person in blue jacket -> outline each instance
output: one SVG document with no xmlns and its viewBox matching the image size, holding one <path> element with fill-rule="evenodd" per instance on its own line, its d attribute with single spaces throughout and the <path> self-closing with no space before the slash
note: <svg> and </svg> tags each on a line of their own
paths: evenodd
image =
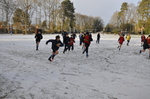
<svg viewBox="0 0 150 99">
<path fill-rule="evenodd" d="M 52 42 L 52 47 L 51 47 L 53 51 L 49 58 L 47 59 L 50 61 L 52 61 L 54 58 L 59 52 L 58 51 L 59 47 L 62 47 L 63 45 L 63 44 L 60 40 L 60 36 L 58 34 L 55 39 L 56 40 L 52 39 L 51 39 L 47 41 L 46 40 L 46 45 L 50 42 Z"/>
</svg>

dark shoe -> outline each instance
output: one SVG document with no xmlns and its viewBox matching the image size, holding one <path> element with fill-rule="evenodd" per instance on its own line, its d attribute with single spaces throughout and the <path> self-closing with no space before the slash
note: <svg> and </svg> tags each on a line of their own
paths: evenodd
<svg viewBox="0 0 150 99">
<path fill-rule="evenodd" d="M 50 56 L 48 60 L 51 62 L 52 60 Z"/>
<path fill-rule="evenodd" d="M 141 51 L 141 49 L 139 53 L 143 52 Z"/>
<path fill-rule="evenodd" d="M 84 54 L 84 51 L 81 53 Z"/>
</svg>

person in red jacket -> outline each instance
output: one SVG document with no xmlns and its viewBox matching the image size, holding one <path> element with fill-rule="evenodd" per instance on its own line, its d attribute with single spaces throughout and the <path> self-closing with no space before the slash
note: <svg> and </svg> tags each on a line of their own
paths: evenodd
<svg viewBox="0 0 150 99">
<path fill-rule="evenodd" d="M 145 39 L 146 39 L 144 34 L 142 34 L 141 37 L 141 48 L 143 46 Z"/>
<path fill-rule="evenodd" d="M 88 54 L 88 49 L 90 45 L 91 41 L 93 41 L 92 36 L 88 33 L 90 32 L 86 32 L 86 34 L 83 39 L 83 42 L 85 46 L 85 48 L 82 53 L 83 55 L 86 51 L 86 57 L 90 56 Z"/>
<path fill-rule="evenodd" d="M 118 41 L 120 45 L 118 46 L 119 50 L 120 50 L 124 41 L 124 38 L 122 34 L 120 34 L 120 36 L 118 40 Z"/>
<path fill-rule="evenodd" d="M 145 40 L 143 46 L 143 50 L 140 50 L 140 54 L 142 52 L 145 52 L 146 49 L 149 49 L 149 58 L 150 56 L 150 34 Z"/>
<path fill-rule="evenodd" d="M 70 48 L 72 50 L 74 50 L 74 45 L 75 41 L 73 35 L 71 35 L 71 37 L 69 39 L 69 49 L 68 49 L 70 52 Z"/>
</svg>

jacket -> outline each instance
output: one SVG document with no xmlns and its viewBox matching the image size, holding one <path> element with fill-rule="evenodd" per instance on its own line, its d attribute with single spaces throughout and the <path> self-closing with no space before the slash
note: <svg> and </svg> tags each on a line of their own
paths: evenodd
<svg viewBox="0 0 150 99">
<path fill-rule="evenodd" d="M 49 39 L 51 40 L 46 41 L 46 45 L 47 44 L 50 42 L 52 42 L 52 44 L 51 48 L 54 50 L 58 50 L 59 48 L 60 47 L 64 46 L 63 45 L 63 43 L 59 40 L 60 41 Z M 56 45 L 59 44 L 61 45 L 59 46 Z"/>
<path fill-rule="evenodd" d="M 36 41 L 40 41 L 43 37 L 42 34 L 38 34 L 38 33 L 35 35 Z"/>
<path fill-rule="evenodd" d="M 124 41 L 124 37 L 119 37 L 118 41 L 121 45 Z"/>
</svg>

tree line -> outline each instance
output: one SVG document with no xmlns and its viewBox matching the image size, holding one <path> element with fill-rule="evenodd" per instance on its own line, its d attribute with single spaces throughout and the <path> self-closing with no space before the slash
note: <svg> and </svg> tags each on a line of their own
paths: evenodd
<svg viewBox="0 0 150 99">
<path fill-rule="evenodd" d="M 139 2 L 138 3 L 137 7 L 135 4 L 129 4 L 126 2 L 122 3 L 120 10 L 121 11 L 118 11 L 114 12 L 114 13 L 111 18 L 109 24 L 106 25 L 105 30 L 105 31 L 113 33 L 118 33 L 122 31 L 125 32 L 136 34 L 144 34 L 142 33 L 149 34 L 150 32 L 150 0 L 143 0 Z"/>
<path fill-rule="evenodd" d="M 77 32 L 86 31 L 97 32 L 103 30 L 104 25 L 103 20 L 99 17 L 95 17 L 91 16 L 83 15 L 79 13 L 75 13 L 75 9 L 73 4 L 74 3 L 69 0 L 63 0 L 65 1 L 59 0 L 1 0 L 0 3 L 0 15 L 1 13 L 0 20 L 0 32 L 1 32 L 9 33 L 11 31 L 13 31 L 15 33 L 25 33 L 25 34 L 29 33 L 33 33 L 36 28 L 42 29 L 44 33 L 59 33 L 64 30 L 66 30 L 70 32 Z"/>
</svg>

